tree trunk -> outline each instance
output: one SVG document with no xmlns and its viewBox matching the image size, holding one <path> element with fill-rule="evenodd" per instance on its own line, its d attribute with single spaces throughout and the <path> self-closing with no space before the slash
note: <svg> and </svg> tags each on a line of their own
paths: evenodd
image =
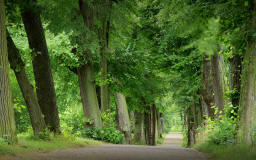
<svg viewBox="0 0 256 160">
<path fill-rule="evenodd" d="M 256 143 L 256 131 L 255 127 L 256 121 L 256 55 L 255 48 L 256 42 L 254 41 L 253 43 L 249 44 L 247 51 L 244 56 L 242 75 L 242 84 L 241 91 L 240 108 L 241 106 L 240 115 L 241 119 L 240 120 L 240 130 L 239 134 L 241 141 L 246 143 L 249 144 Z"/>
<path fill-rule="evenodd" d="M 225 85 L 225 71 L 224 56 L 219 54 L 214 54 L 211 58 L 211 62 L 213 83 L 214 99 L 215 106 L 216 106 L 218 110 L 217 117 L 217 119 L 222 112 L 222 114 L 224 113 L 225 99 L 224 101 Z"/>
<path fill-rule="evenodd" d="M 13 143 L 17 142 L 16 131 L 15 121 L 14 117 L 14 113 L 11 94 L 10 85 L 8 61 L 7 42 L 6 36 L 5 15 L 5 11 L 4 0 L 0 0 L 0 137 L 8 140 L 12 142 Z"/>
<path fill-rule="evenodd" d="M 229 71 L 229 87 L 232 92 L 231 97 L 231 101 L 235 111 L 235 113 L 238 113 L 238 109 L 240 97 L 241 80 L 242 62 L 242 57 L 239 55 L 234 55 L 233 57 L 229 59 L 230 64 Z"/>
<path fill-rule="evenodd" d="M 144 117 L 144 113 L 141 113 L 137 111 L 135 113 L 135 130 L 134 137 L 135 143 L 142 144 L 146 144 L 145 134 Z"/>
<path fill-rule="evenodd" d="M 150 116 L 149 112 L 145 112 L 144 115 L 144 128 L 145 136 L 146 144 L 149 144 L 150 138 L 149 140 L 149 136 L 150 132 L 149 134 L 150 128 L 149 130 L 150 126 Z"/>
<path fill-rule="evenodd" d="M 159 113 L 158 118 L 158 132 L 159 138 L 163 138 L 163 134 L 164 124 L 163 114 L 161 113 Z"/>
<path fill-rule="evenodd" d="M 38 101 L 42 112 L 44 116 L 45 122 L 49 129 L 57 134 L 61 132 L 60 129 L 58 110 L 56 99 L 56 97 L 53 80 L 51 66 L 46 41 L 42 24 L 40 16 L 36 11 L 36 9 L 32 9 L 24 10 L 22 14 L 22 17 L 29 43 L 30 48 L 32 51 L 32 55 L 33 59 L 32 60 L 36 85 L 36 89 Z"/>
<path fill-rule="evenodd" d="M 107 55 L 106 48 L 104 45 L 101 50 L 101 77 L 104 82 L 104 83 L 101 87 L 101 107 L 102 111 L 107 111 L 105 110 L 109 109 L 109 94 L 107 80 Z"/>
<path fill-rule="evenodd" d="M 91 66 L 92 65 L 87 64 L 77 69 L 78 73 L 78 78 L 80 89 L 80 93 L 84 111 L 84 113 L 86 121 L 85 128 L 92 127 L 102 128 L 102 122 L 101 115 L 97 98 L 95 81 L 94 76 L 94 72 Z"/>
<path fill-rule="evenodd" d="M 34 133 L 35 136 L 38 136 L 40 132 L 42 132 L 46 127 L 45 121 L 44 121 L 42 113 L 35 94 L 34 92 L 34 88 L 29 81 L 26 74 L 24 66 L 24 63 L 21 58 L 19 52 L 14 43 L 11 37 L 7 33 L 8 54 L 8 57 L 10 65 L 14 72 L 19 85 L 22 92 L 22 94 L 27 105 L 27 107 L 29 114 L 32 126 Z"/>
<path fill-rule="evenodd" d="M 104 0 L 101 5 L 104 6 L 106 11 L 101 16 L 100 14 L 99 18 L 101 21 L 102 25 L 98 32 L 98 36 L 100 41 L 100 45 L 101 61 L 101 78 L 104 83 L 102 84 L 101 89 L 101 107 L 102 111 L 105 111 L 110 108 L 109 107 L 110 100 L 108 88 L 107 77 L 107 68 L 108 44 L 109 37 L 110 23 L 110 14 L 112 6 L 112 1 L 110 0 Z"/>
<path fill-rule="evenodd" d="M 187 146 L 189 147 L 193 145 L 193 143 L 194 145 L 196 141 L 195 136 L 195 117 L 193 113 L 194 111 L 194 107 L 192 106 L 187 109 L 186 110 L 184 113 L 185 117 L 185 123 L 187 127 Z"/>
<path fill-rule="evenodd" d="M 115 96 L 117 104 L 118 121 L 120 131 L 125 134 L 125 139 L 127 144 L 129 144 L 131 143 L 131 139 L 130 122 L 128 108 L 126 102 L 125 96 L 123 94 L 119 93 L 115 93 Z"/>
<path fill-rule="evenodd" d="M 86 127 L 93 127 L 102 128 L 102 124 L 101 113 L 99 108 L 99 104 L 97 98 L 95 80 L 94 75 L 94 71 L 90 61 L 89 63 L 85 64 L 79 68 L 78 69 L 78 77 L 80 88 L 80 92 L 83 106 L 86 120 L 90 122 L 92 122 L 92 124 L 86 123 Z M 83 0 L 79 0 L 78 3 L 79 1 L 80 12 L 83 18 L 84 24 L 92 33 L 94 30 L 94 15 L 95 17 L 94 9 L 87 1 Z M 91 55 L 90 50 L 83 54 L 87 57 L 91 57 Z M 102 103 L 102 98 L 101 101 Z"/>
<path fill-rule="evenodd" d="M 129 114 L 130 119 L 131 127 L 130 126 L 131 133 L 134 133 L 135 129 L 135 115 L 134 111 L 130 111 Z"/>
<path fill-rule="evenodd" d="M 203 59 L 203 69 L 202 76 L 203 86 L 201 90 L 201 95 L 202 95 L 201 99 L 202 111 L 204 115 L 206 115 L 211 118 L 214 118 L 214 109 L 212 108 L 214 105 L 214 98 L 213 85 L 213 81 L 211 69 L 211 62 L 208 56 L 204 56 Z"/>
<path fill-rule="evenodd" d="M 150 106 L 149 122 L 149 145 L 156 145 L 156 109 L 155 105 L 151 105 L 153 106 Z"/>
</svg>

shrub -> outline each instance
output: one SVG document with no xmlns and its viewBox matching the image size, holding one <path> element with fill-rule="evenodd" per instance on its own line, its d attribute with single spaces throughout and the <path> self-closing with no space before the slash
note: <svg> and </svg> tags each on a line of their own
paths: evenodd
<svg viewBox="0 0 256 160">
<path fill-rule="evenodd" d="M 102 140 L 108 142 L 116 144 L 120 144 L 123 143 L 124 136 L 120 131 L 116 129 L 115 116 L 116 113 L 108 110 L 102 114 L 102 118 L 104 127 L 104 129 L 94 128 L 96 127 L 86 129 L 84 135 L 90 138 L 92 138 L 98 140 Z"/>
<path fill-rule="evenodd" d="M 236 131 L 237 127 L 237 118 L 233 116 L 231 118 L 229 114 L 235 112 L 229 108 L 227 108 L 224 115 L 220 115 L 219 120 L 217 119 L 211 120 L 213 119 L 207 118 L 207 127 L 205 128 L 198 128 L 207 131 L 205 132 L 207 137 L 207 142 L 211 144 L 221 145 L 233 143 L 235 142 Z M 214 113 L 217 113 L 217 109 L 216 112 Z"/>
<path fill-rule="evenodd" d="M 100 140 L 116 144 L 121 144 L 123 141 L 124 136 L 120 131 L 115 128 L 109 127 L 102 129 L 104 130 L 94 127 L 86 129 L 84 134 L 89 138 L 92 138 L 96 140 Z"/>
</svg>

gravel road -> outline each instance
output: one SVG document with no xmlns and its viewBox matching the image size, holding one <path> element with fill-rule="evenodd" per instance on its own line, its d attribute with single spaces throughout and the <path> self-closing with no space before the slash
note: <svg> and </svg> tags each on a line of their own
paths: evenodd
<svg viewBox="0 0 256 160">
<path fill-rule="evenodd" d="M 181 147 L 182 137 L 181 133 L 171 133 L 167 135 L 163 145 L 159 146 L 155 146 L 121 145 L 108 145 L 90 146 L 82 148 L 62 150 L 53 151 L 48 153 L 41 153 L 29 155 L 21 155 L 14 158 L 8 158 L 3 160 L 206 160 L 204 155 L 194 150 Z"/>
</svg>

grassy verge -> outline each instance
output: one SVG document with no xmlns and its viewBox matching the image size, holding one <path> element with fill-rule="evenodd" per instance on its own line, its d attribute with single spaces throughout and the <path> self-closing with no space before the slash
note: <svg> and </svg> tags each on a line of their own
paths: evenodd
<svg viewBox="0 0 256 160">
<path fill-rule="evenodd" d="M 5 143 L 0 144 L 0 157 L 7 154 L 11 155 L 28 153 L 33 152 L 45 152 L 53 150 L 62 149 L 72 148 L 81 147 L 89 145 L 97 145 L 103 143 L 101 142 L 86 138 L 67 137 L 61 136 L 56 136 L 47 141 L 45 141 L 31 137 L 27 135 L 19 135 L 18 137 L 19 141 L 18 144 L 13 145 L 9 145 Z"/>
<path fill-rule="evenodd" d="M 198 150 L 202 152 L 209 153 L 209 154 L 213 159 L 222 160 L 256 160 L 256 151 L 255 147 L 253 150 L 252 148 L 245 145 L 236 145 L 232 144 L 228 145 L 218 145 L 206 143 L 202 144 L 194 147 Z"/>
</svg>

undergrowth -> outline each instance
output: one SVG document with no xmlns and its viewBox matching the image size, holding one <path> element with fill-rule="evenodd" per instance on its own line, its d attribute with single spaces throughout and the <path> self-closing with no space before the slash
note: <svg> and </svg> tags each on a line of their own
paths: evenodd
<svg viewBox="0 0 256 160">
<path fill-rule="evenodd" d="M 55 136 L 48 140 L 44 140 L 37 138 L 30 136 L 32 135 L 26 134 L 19 134 L 18 137 L 18 142 L 17 144 L 9 145 L 7 141 L 1 141 L 0 146 L 0 156 L 7 154 L 12 154 L 10 155 L 17 154 L 22 154 L 30 152 L 35 152 L 39 151 L 43 152 L 48 151 L 60 149 L 74 148 L 78 147 L 82 147 L 88 145 L 97 145 L 102 143 L 103 142 L 93 140 L 88 138 L 84 138 L 69 136 Z"/>
<path fill-rule="evenodd" d="M 210 156 L 215 159 L 222 160 L 256 160 L 256 149 L 251 147 L 252 146 L 245 145 L 238 143 L 236 138 L 237 130 L 237 121 L 238 117 L 234 111 L 234 109 L 230 107 L 225 110 L 225 114 L 224 115 L 220 115 L 219 120 L 217 119 L 213 119 L 207 118 L 205 127 L 198 128 L 197 133 L 198 131 L 198 142 L 194 147 L 198 150 L 202 152 L 209 153 Z"/>
</svg>

